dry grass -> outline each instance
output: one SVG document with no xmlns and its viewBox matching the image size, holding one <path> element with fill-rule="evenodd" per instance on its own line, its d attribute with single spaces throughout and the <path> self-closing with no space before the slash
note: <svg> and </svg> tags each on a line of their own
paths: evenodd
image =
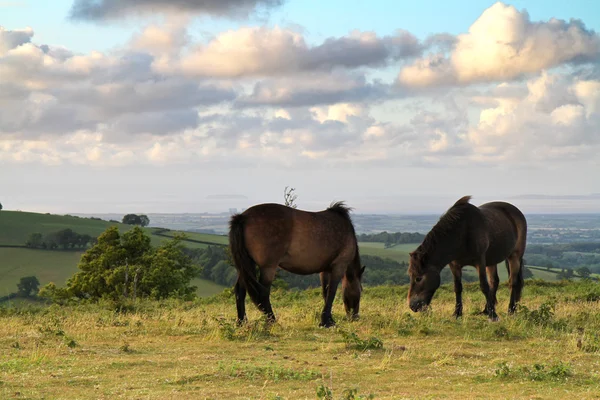
<svg viewBox="0 0 600 400">
<path fill-rule="evenodd" d="M 525 306 L 515 318 L 506 316 L 507 290 L 504 286 L 500 294 L 500 323 L 491 323 L 474 312 L 482 308 L 482 296 L 474 285 L 467 285 L 464 319 L 457 321 L 452 318 L 453 294 L 450 287 L 442 287 L 434 300 L 432 313 L 416 315 L 407 310 L 405 299 L 406 287 L 379 287 L 366 289 L 360 321 L 348 322 L 341 314 L 342 307 L 339 297 L 333 310 L 339 327 L 327 330 L 317 327 L 322 300 L 317 290 L 295 293 L 275 293 L 273 302 L 279 323 L 267 327 L 254 307 L 248 303 L 249 323 L 240 329 L 234 325 L 235 308 L 233 296 L 225 294 L 191 303 L 169 302 L 128 304 L 116 311 L 116 304 L 53 306 L 44 308 L 0 309 L 0 398 L 5 399 L 313 399 L 321 398 L 358 399 L 373 395 L 376 399 L 471 398 L 505 399 L 510 398 L 546 399 L 566 398 L 589 399 L 598 398 L 600 391 L 600 342 L 594 332 L 600 332 L 600 311 L 595 296 L 600 293 L 597 286 L 583 283 L 559 284 L 527 283 L 523 301 Z"/>
</svg>

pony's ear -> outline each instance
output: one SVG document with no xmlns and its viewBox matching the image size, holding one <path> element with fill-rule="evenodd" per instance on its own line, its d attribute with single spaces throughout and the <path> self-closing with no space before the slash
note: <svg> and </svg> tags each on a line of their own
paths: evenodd
<svg viewBox="0 0 600 400">
<path fill-rule="evenodd" d="M 364 266 L 361 268 L 359 276 L 363 277 L 362 276 L 365 270 L 366 266 L 362 265 Z"/>
</svg>

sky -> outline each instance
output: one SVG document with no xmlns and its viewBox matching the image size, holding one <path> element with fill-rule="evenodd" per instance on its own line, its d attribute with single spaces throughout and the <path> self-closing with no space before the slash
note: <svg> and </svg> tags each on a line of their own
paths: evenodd
<svg viewBox="0 0 600 400">
<path fill-rule="evenodd" d="M 264 202 L 282 202 L 285 186 L 296 187 L 298 208 L 316 211 L 342 199 L 358 213 L 440 213 L 465 194 L 472 195 L 474 205 L 493 200 L 511 201 L 528 212 L 600 212 L 600 3 L 591 1 L 547 2 L 436 1 L 196 0 L 0 0 L 0 201 L 4 208 L 53 213 L 218 212 Z"/>
</svg>

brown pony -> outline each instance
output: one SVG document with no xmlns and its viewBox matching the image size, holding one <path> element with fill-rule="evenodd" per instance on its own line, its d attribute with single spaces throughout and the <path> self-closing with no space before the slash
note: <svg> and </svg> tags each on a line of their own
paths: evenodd
<svg viewBox="0 0 600 400">
<path fill-rule="evenodd" d="M 335 325 L 331 312 L 338 284 L 342 281 L 344 306 L 349 317 L 358 318 L 362 287 L 361 282 L 364 270 L 361 266 L 358 246 L 353 224 L 349 215 L 350 209 L 342 202 L 338 202 L 321 212 L 308 212 L 277 204 L 258 204 L 231 218 L 229 236 L 230 248 L 238 275 L 235 289 L 238 323 L 242 323 L 246 319 L 245 302 L 246 293 L 271 322 L 276 320 L 270 302 L 270 289 L 278 267 L 292 273 L 304 275 L 320 273 L 323 299 L 325 303 L 321 316 L 320 326 L 330 327 Z M 259 277 L 256 276 L 256 265 L 258 265 Z"/>
<path fill-rule="evenodd" d="M 495 306 L 497 302 L 496 295 L 499 282 L 497 264 L 504 260 L 508 269 L 511 292 L 508 314 L 514 313 L 524 285 L 523 272 L 523 256 L 526 246 L 527 222 L 520 210 L 507 202 L 490 202 L 477 207 L 469 203 L 470 196 L 465 196 L 457 201 L 440 219 L 427 235 L 420 246 L 411 253 L 408 272 L 410 276 L 410 286 L 408 294 L 409 307 L 416 312 L 428 307 L 435 292 L 440 285 L 440 272 L 448 263 L 453 274 L 456 299 L 456 303 L 454 315 L 459 318 L 462 314 L 462 286 L 461 279 L 463 266 L 472 265 L 478 270 L 480 288 L 487 300 L 483 313 L 487 314 L 491 320 L 497 320 Z"/>
</svg>

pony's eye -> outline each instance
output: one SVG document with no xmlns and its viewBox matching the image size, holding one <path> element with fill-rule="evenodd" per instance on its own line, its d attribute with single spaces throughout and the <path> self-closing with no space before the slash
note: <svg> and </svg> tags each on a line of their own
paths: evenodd
<svg viewBox="0 0 600 400">
<path fill-rule="evenodd" d="M 415 280 L 417 283 L 421 282 L 423 278 L 420 276 L 418 277 L 416 277 Z"/>
</svg>

